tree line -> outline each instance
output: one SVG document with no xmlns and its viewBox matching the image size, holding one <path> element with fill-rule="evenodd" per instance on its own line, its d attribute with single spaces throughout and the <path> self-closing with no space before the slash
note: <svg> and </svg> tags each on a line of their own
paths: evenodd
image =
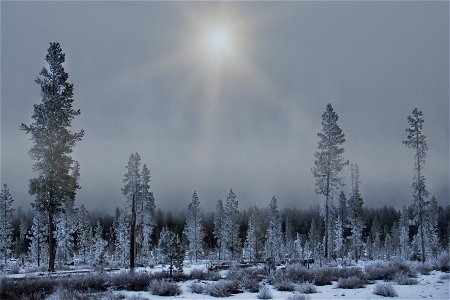
<svg viewBox="0 0 450 300">
<path fill-rule="evenodd" d="M 376 259 L 396 257 L 425 261 L 449 246 L 447 224 L 449 208 L 442 208 L 426 189 L 423 168 L 428 148 L 423 130 L 423 113 L 416 108 L 408 118 L 407 136 L 403 143 L 414 151 L 413 203 L 399 212 L 389 207 L 386 211 L 365 209 L 359 186 L 361 182 L 358 164 L 344 159 L 345 136 L 338 124 L 339 117 L 329 102 L 322 116 L 322 129 L 317 135 L 319 140 L 312 170 L 316 186 L 316 192 L 323 197 L 323 205 L 317 210 L 302 211 L 290 209 L 280 212 L 276 197 L 272 198 L 266 209 L 255 207 L 245 211 L 240 210 L 237 196 L 231 188 L 224 201 L 218 200 L 213 215 L 202 212 L 199 195 L 194 191 L 186 212 L 178 216 L 170 216 L 156 209 L 155 198 L 150 188 L 150 171 L 137 152 L 130 155 L 123 179 L 124 207 L 116 209 L 115 216 L 98 217 L 88 212 L 84 206 L 75 207 L 76 192 L 79 188 L 80 164 L 72 158 L 71 154 L 77 142 L 82 140 L 85 131 L 71 131 L 71 122 L 81 111 L 73 108 L 73 85 L 68 82 L 68 75 L 64 69 L 65 55 L 58 43 L 51 43 L 45 58 L 49 68 L 43 68 L 35 82 L 40 86 L 42 102 L 34 105 L 31 125 L 23 124 L 19 127 L 32 137 L 33 146 L 29 153 L 35 163 L 32 167 L 37 176 L 30 180 L 29 190 L 34 199 L 32 206 L 34 210 L 31 222 L 28 214 L 14 214 L 12 208 L 13 199 L 5 183 L 0 196 L 0 253 L 5 260 L 14 253 L 37 263 L 48 263 L 48 271 L 54 271 L 56 262 L 61 266 L 77 260 L 101 267 L 112 262 L 129 266 L 131 271 L 137 266 L 168 262 L 171 268 L 181 268 L 185 254 L 192 260 L 203 259 L 265 261 L 300 261 L 305 259 L 342 260 Z M 351 180 L 351 192 L 347 195 L 342 189 L 344 184 L 343 175 L 346 166 L 350 166 Z M 389 221 L 384 215 L 379 212 L 390 213 Z"/>
</svg>

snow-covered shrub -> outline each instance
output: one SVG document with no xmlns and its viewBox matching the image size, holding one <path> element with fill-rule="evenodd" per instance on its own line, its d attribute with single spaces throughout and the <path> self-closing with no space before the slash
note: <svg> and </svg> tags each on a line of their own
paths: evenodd
<svg viewBox="0 0 450 300">
<path fill-rule="evenodd" d="M 246 277 L 244 281 L 240 283 L 243 288 L 248 291 L 254 293 L 258 292 L 261 286 L 257 278 L 250 278 Z"/>
<path fill-rule="evenodd" d="M 400 273 L 396 276 L 395 280 L 397 284 L 402 285 L 414 285 L 418 284 L 418 282 L 415 278 L 411 278 L 409 277 L 404 273 Z"/>
<path fill-rule="evenodd" d="M 339 288 L 346 289 L 364 288 L 366 282 L 365 279 L 362 278 L 357 276 L 351 276 L 347 278 L 339 278 L 337 287 Z"/>
<path fill-rule="evenodd" d="M 201 283 L 194 283 L 190 285 L 191 292 L 194 293 L 198 294 L 202 294 L 204 293 L 206 289 L 206 285 Z"/>
<path fill-rule="evenodd" d="M 109 279 L 109 276 L 102 274 L 94 274 L 90 275 L 80 276 L 76 276 L 69 278 L 63 278 L 58 280 L 58 283 L 62 286 L 66 288 L 72 288 L 77 291 L 84 292 L 103 292 L 107 290 L 107 283 Z"/>
<path fill-rule="evenodd" d="M 362 269 L 359 267 L 343 267 L 341 268 L 334 268 L 334 271 L 336 280 L 339 278 L 346 278 L 350 277 L 355 276 L 362 278 L 364 277 L 364 273 Z"/>
<path fill-rule="evenodd" d="M 257 293 L 257 298 L 260 299 L 271 299 L 273 298 L 272 294 L 270 290 L 267 286 L 262 286 L 259 290 L 258 295 Z"/>
<path fill-rule="evenodd" d="M 3 277 L 0 282 L 0 299 L 45 299 L 44 295 L 52 292 L 54 288 L 55 283 L 54 279 L 48 277 L 40 278 L 27 278 L 27 280 L 22 280 L 19 285 L 16 280 Z"/>
<path fill-rule="evenodd" d="M 110 277 L 110 281 L 111 285 L 119 289 L 134 291 L 143 291 L 147 290 L 149 281 L 154 277 L 149 274 L 143 273 L 139 273 L 121 272 L 120 274 L 116 275 Z"/>
<path fill-rule="evenodd" d="M 367 279 L 372 280 L 386 280 L 390 281 L 394 280 L 394 279 L 398 273 L 404 273 L 405 271 L 403 268 L 406 266 L 402 265 L 390 263 L 374 262 L 376 263 L 372 263 L 365 266 L 365 271 Z"/>
<path fill-rule="evenodd" d="M 296 294 L 298 293 L 291 295 L 286 299 L 289 300 L 310 300 L 311 298 L 310 296 L 303 294 Z"/>
<path fill-rule="evenodd" d="M 86 298 L 78 292 L 72 289 L 68 289 L 64 287 L 60 286 L 58 286 L 51 295 L 45 298 L 47 300 L 58 300 L 65 299 L 82 300 Z"/>
<path fill-rule="evenodd" d="M 431 265 L 427 263 L 418 263 L 420 264 L 416 264 L 415 270 L 419 273 L 423 275 L 430 275 L 430 273 L 432 270 L 433 269 Z"/>
<path fill-rule="evenodd" d="M 18 263 L 14 263 L 9 266 L 9 270 L 8 273 L 11 274 L 16 274 L 20 273 L 21 269 Z"/>
<path fill-rule="evenodd" d="M 450 279 L 450 274 L 442 274 L 439 278 L 442 280 L 446 280 Z"/>
<path fill-rule="evenodd" d="M 299 264 L 295 264 L 291 265 L 288 265 L 285 270 L 285 272 L 286 276 L 290 278 L 291 280 L 295 282 L 299 282 L 312 281 L 314 278 L 312 271 L 311 271 Z"/>
<path fill-rule="evenodd" d="M 166 280 L 161 280 L 155 279 L 150 281 L 149 286 L 149 290 L 152 294 L 160 296 L 174 296 L 179 295 L 182 293 L 181 289 L 179 285 L 173 282 L 170 282 Z"/>
<path fill-rule="evenodd" d="M 448 272 L 450 269 L 450 257 L 449 253 L 445 251 L 446 252 L 442 252 L 438 257 L 435 264 L 437 269 L 443 272 Z"/>
<path fill-rule="evenodd" d="M 297 290 L 301 293 L 306 294 L 316 293 L 317 291 L 317 289 L 315 285 L 309 282 L 304 282 L 299 286 Z"/>
<path fill-rule="evenodd" d="M 279 291 L 287 291 L 291 292 L 295 290 L 295 285 L 291 282 L 287 280 L 281 280 L 283 281 L 276 282 L 274 286 Z"/>
<path fill-rule="evenodd" d="M 378 283 L 375 287 L 373 292 L 374 294 L 379 295 L 386 297 L 396 297 L 397 295 L 397 294 L 394 288 L 391 284 L 387 283 Z"/>
<path fill-rule="evenodd" d="M 190 273 L 190 277 L 191 279 L 206 280 L 216 281 L 222 278 L 219 272 L 213 271 L 207 271 L 200 269 L 192 269 Z"/>
<path fill-rule="evenodd" d="M 327 285 L 331 285 L 333 280 L 336 280 L 335 272 L 333 272 L 333 269 L 325 267 L 323 268 L 318 268 L 313 270 L 313 281 L 315 285 L 320 286 Z"/>
<path fill-rule="evenodd" d="M 233 281 L 223 280 L 221 280 L 213 284 L 208 285 L 207 288 L 207 292 L 210 296 L 217 297 L 228 297 L 232 295 L 233 294 L 240 293 L 241 291 L 238 283 Z"/>
<path fill-rule="evenodd" d="M 204 270 L 200 269 L 192 269 L 190 273 L 190 278 L 192 279 L 205 280 L 205 276 L 206 272 Z"/>
</svg>

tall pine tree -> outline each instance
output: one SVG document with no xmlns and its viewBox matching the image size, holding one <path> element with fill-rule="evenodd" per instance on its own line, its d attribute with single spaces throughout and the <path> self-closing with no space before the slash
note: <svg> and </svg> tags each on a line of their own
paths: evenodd
<svg viewBox="0 0 450 300">
<path fill-rule="evenodd" d="M 195 190 L 191 201 L 188 205 L 186 223 L 184 232 L 186 236 L 189 243 L 188 251 L 191 260 L 195 259 L 197 263 L 199 256 L 201 256 L 203 252 L 203 245 L 204 233 L 203 226 L 201 222 L 200 208 L 200 204 L 198 196 Z"/>
<path fill-rule="evenodd" d="M 342 145 L 345 141 L 344 135 L 341 129 L 337 124 L 338 116 L 334 111 L 332 105 L 328 104 L 325 111 L 322 116 L 322 131 L 317 134 L 319 138 L 318 147 L 318 151 L 314 154 L 315 162 L 312 171 L 316 179 L 316 192 L 324 196 L 325 200 L 324 209 L 325 238 L 324 245 L 325 258 L 329 258 L 331 254 L 328 248 L 331 248 L 333 232 L 331 230 L 332 226 L 331 221 L 331 205 L 334 192 L 343 185 L 343 179 L 340 174 L 347 163 L 342 156 L 344 149 Z"/>
<path fill-rule="evenodd" d="M 73 198 L 77 187 L 76 180 L 70 173 L 74 162 L 70 155 L 77 141 L 81 140 L 84 134 L 83 129 L 79 132 L 72 132 L 70 128 L 73 119 L 80 114 L 80 110 L 73 109 L 73 85 L 68 82 L 68 75 L 65 71 L 63 65 L 66 56 L 62 51 L 59 43 L 51 42 L 45 59 L 49 68 L 44 67 L 40 73 L 41 77 L 36 79 L 36 83 L 40 85 L 42 102 L 35 105 L 32 117 L 34 121 L 31 125 L 22 124 L 20 129 L 30 134 L 34 144 L 29 153 L 36 162 L 33 167 L 38 176 L 30 181 L 30 194 L 37 196 L 33 207 L 47 214 L 49 246 L 48 252 L 49 258 L 49 271 L 55 271 L 56 244 L 55 229 L 56 231 L 55 217 L 61 210 L 62 205 L 65 200 Z"/>
<path fill-rule="evenodd" d="M 4 184 L 0 192 L 0 255 L 2 259 L 3 257 L 5 264 L 7 259 L 12 253 L 13 231 L 12 221 L 13 215 L 13 210 L 12 205 L 14 201 L 7 185 L 8 184 Z"/>
<path fill-rule="evenodd" d="M 414 192 L 414 199 L 413 206 L 415 217 L 415 222 L 419 227 L 419 231 L 421 255 L 421 260 L 423 264 L 426 260 L 425 237 L 425 233 L 426 229 L 424 227 L 425 216 L 428 204 L 430 204 L 425 200 L 428 196 L 428 192 L 425 185 L 425 178 L 422 171 L 428 148 L 425 135 L 423 133 L 423 124 L 424 120 L 422 111 L 415 108 L 407 119 L 410 126 L 406 129 L 407 139 L 402 143 L 414 150 L 414 174 L 412 187 Z"/>
</svg>

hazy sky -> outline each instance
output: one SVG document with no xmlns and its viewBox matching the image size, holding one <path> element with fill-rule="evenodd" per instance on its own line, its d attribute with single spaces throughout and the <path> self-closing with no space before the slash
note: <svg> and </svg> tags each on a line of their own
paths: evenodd
<svg viewBox="0 0 450 300">
<path fill-rule="evenodd" d="M 75 106 L 83 112 L 73 123 L 74 129 L 84 128 L 86 136 L 74 149 L 74 157 L 81 163 L 81 187 L 76 200 L 88 208 L 112 212 L 115 207 L 123 205 L 122 180 L 129 154 L 137 151 L 152 171 L 152 188 L 160 209 L 185 209 L 195 189 L 205 210 L 213 209 L 218 198 L 224 199 L 232 186 L 243 209 L 253 205 L 266 206 L 274 194 L 282 207 L 307 208 L 322 201 L 314 192 L 313 157 L 321 127 L 321 115 L 330 101 L 339 115 L 339 123 L 346 136 L 344 157 L 360 166 L 362 196 L 367 206 L 376 207 L 391 205 L 397 208 L 412 202 L 413 151 L 402 145 L 407 125 L 406 117 L 416 106 L 423 111 L 429 150 L 425 168 L 428 190 L 443 204 L 449 204 L 449 9 L 447 2 L 317 2 L 204 3 L 120 2 L 7 2 L 1 1 L 1 181 L 8 183 L 18 204 L 28 208 L 32 198 L 28 193 L 28 182 L 33 176 L 29 136 L 19 130 L 20 122 L 31 123 L 32 105 L 40 101 L 39 87 L 33 82 L 42 68 L 49 41 L 59 41 L 66 56 L 66 70 L 74 86 Z M 202 42 L 206 31 L 225 26 L 230 32 L 230 51 L 222 57 L 211 55 Z"/>
</svg>

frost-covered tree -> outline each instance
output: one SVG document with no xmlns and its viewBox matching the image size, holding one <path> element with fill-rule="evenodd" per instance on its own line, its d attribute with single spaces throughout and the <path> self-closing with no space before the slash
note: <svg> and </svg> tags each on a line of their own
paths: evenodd
<svg viewBox="0 0 450 300">
<path fill-rule="evenodd" d="M 129 223 L 130 227 L 129 231 L 130 237 L 129 260 L 130 258 L 130 271 L 133 272 L 135 267 L 136 247 L 137 216 L 137 212 L 139 204 L 142 198 L 141 179 L 140 169 L 141 159 L 138 153 L 131 153 L 127 166 L 127 172 L 124 176 L 123 182 L 124 186 L 122 189 L 123 194 L 127 199 L 127 204 L 128 214 L 130 218 L 130 222 Z"/>
<path fill-rule="evenodd" d="M 256 241 L 255 226 L 255 222 L 252 214 L 249 219 L 248 224 L 246 235 L 246 238 L 244 244 L 243 258 L 246 260 L 251 261 L 255 261 L 256 259 Z"/>
<path fill-rule="evenodd" d="M 426 251 L 427 249 L 427 255 L 436 258 L 438 254 L 440 249 L 440 245 L 438 231 L 438 227 L 439 207 L 438 203 L 435 197 L 433 196 L 430 201 L 426 214 L 425 223 L 425 227 L 426 231 L 425 240 L 427 246 Z"/>
<path fill-rule="evenodd" d="M 8 184 L 4 184 L 0 192 L 0 254 L 6 263 L 7 258 L 11 255 L 12 251 L 13 233 L 12 219 L 13 215 L 13 210 L 12 205 L 14 201 L 7 185 Z"/>
<path fill-rule="evenodd" d="M 218 259 L 220 260 L 224 257 L 226 249 L 225 234 L 225 211 L 223 205 L 222 199 L 218 199 L 216 207 L 216 211 L 214 215 L 214 228 L 213 235 L 217 242 L 218 254 Z"/>
<path fill-rule="evenodd" d="M 369 251 L 370 258 L 377 259 L 381 259 L 382 255 L 382 250 L 380 234 L 381 236 L 381 225 L 380 221 L 378 217 L 375 217 L 372 222 L 371 228 L 369 236 L 370 237 L 369 241 L 371 242 L 366 245 L 370 248 Z"/>
<path fill-rule="evenodd" d="M 427 209 L 428 203 L 426 200 L 429 194 L 425 185 L 425 178 L 422 171 L 428 148 L 425 135 L 423 133 L 423 124 L 424 120 L 422 111 L 415 108 L 407 119 L 410 126 L 406 129 L 407 139 L 402 143 L 414 150 L 414 172 L 412 188 L 413 186 L 414 203 L 413 201 L 414 220 L 418 227 L 420 241 L 421 259 L 422 263 L 424 263 L 426 259 L 425 239 L 426 229 L 424 228 L 425 214 Z"/>
<path fill-rule="evenodd" d="M 312 171 L 316 179 L 316 192 L 324 196 L 325 200 L 324 207 L 324 223 L 325 227 L 324 252 L 326 258 L 330 258 L 331 253 L 327 250 L 331 248 L 333 232 L 331 230 L 331 215 L 330 211 L 334 192 L 343 185 L 343 179 L 340 174 L 347 163 L 342 156 L 344 149 L 342 145 L 345 141 L 344 135 L 341 129 L 337 124 L 338 116 L 334 111 L 332 105 L 328 104 L 325 111 L 322 116 L 322 131 L 317 134 L 319 138 L 318 147 L 318 151 L 314 154 L 315 162 Z"/>
<path fill-rule="evenodd" d="M 116 210 L 116 213 L 114 223 L 114 232 L 116 245 L 115 246 L 115 254 L 117 258 L 120 262 L 124 264 L 129 258 L 130 251 L 128 250 L 130 249 L 129 220 L 125 211 L 123 210 Z"/>
<path fill-rule="evenodd" d="M 275 261 L 279 261 L 281 258 L 281 252 L 283 248 L 281 219 L 279 213 L 277 204 L 277 200 L 273 195 L 269 208 L 269 214 L 268 227 L 266 232 L 265 255 L 265 259 L 272 259 Z"/>
<path fill-rule="evenodd" d="M 196 191 L 194 191 L 191 202 L 189 204 L 187 210 L 187 214 L 184 233 L 186 236 L 189 243 L 188 250 L 191 262 L 194 258 L 197 263 L 199 256 L 203 255 L 203 246 L 204 232 L 202 223 L 201 218 L 201 213 L 200 202 Z"/>
<path fill-rule="evenodd" d="M 224 212 L 225 210 L 224 221 L 224 239 L 226 247 L 227 255 L 228 259 L 236 259 L 240 256 L 241 246 L 241 242 L 239 236 L 239 218 L 238 201 L 234 192 L 233 192 L 231 188 L 226 201 Z"/>
<path fill-rule="evenodd" d="M 316 258 L 320 258 L 322 254 L 322 250 L 321 252 L 322 246 L 322 239 L 321 235 L 317 222 L 315 218 L 313 218 L 311 222 L 310 229 L 308 235 L 309 242 L 308 245 L 308 249 L 305 244 L 305 249 L 307 248 L 310 252 L 311 253 L 311 257 Z M 310 258 L 309 256 L 306 258 Z"/>
<path fill-rule="evenodd" d="M 410 250 L 409 231 L 409 227 L 410 223 L 408 215 L 408 211 L 406 207 L 403 207 L 399 223 L 399 228 L 400 232 L 399 243 L 400 257 L 405 260 L 410 258 L 411 248 Z"/>
<path fill-rule="evenodd" d="M 159 250 L 162 256 L 162 263 L 169 263 L 169 273 L 172 278 L 174 266 L 181 273 L 183 268 L 184 254 L 184 250 L 181 242 L 179 236 L 175 233 L 171 231 L 165 226 L 160 232 L 159 245 L 158 243 Z"/>
<path fill-rule="evenodd" d="M 88 212 L 83 204 L 78 211 L 78 245 L 80 255 L 83 257 L 83 262 L 85 265 L 87 259 L 90 252 L 90 248 L 92 241 L 93 234 L 88 215 Z"/>
<path fill-rule="evenodd" d="M 343 251 L 344 245 L 343 228 L 341 218 L 342 217 L 338 214 L 336 218 L 335 227 L 334 247 L 334 250 L 337 257 L 343 258 L 344 254 Z"/>
<path fill-rule="evenodd" d="M 144 259 L 148 259 L 150 254 L 151 241 L 151 237 L 154 229 L 156 225 L 156 209 L 154 196 L 150 189 L 150 171 L 145 163 L 142 168 L 141 181 L 142 201 L 140 201 L 140 207 L 138 216 L 139 220 L 138 224 L 139 226 L 139 240 L 141 245 L 140 250 L 141 257 Z"/>
<path fill-rule="evenodd" d="M 32 226 L 29 233 L 27 237 L 31 242 L 29 247 L 31 254 L 32 260 L 37 262 L 38 268 L 42 262 L 46 261 L 47 254 L 48 248 L 47 242 L 48 236 L 47 226 L 48 219 L 45 213 L 36 209 L 34 214 Z"/>
<path fill-rule="evenodd" d="M 398 223 L 397 221 L 394 221 L 393 225 L 390 232 L 391 237 L 392 241 L 392 252 L 394 256 L 399 257 L 400 255 L 400 232 L 399 228 Z"/>
<path fill-rule="evenodd" d="M 29 152 L 33 160 L 38 161 L 32 166 L 38 176 L 30 181 L 30 194 L 37 196 L 33 207 L 47 214 L 49 245 L 48 253 L 49 257 L 49 271 L 54 271 L 57 242 L 55 232 L 56 228 L 55 219 L 57 215 L 61 210 L 64 201 L 73 198 L 77 185 L 75 178 L 70 174 L 74 161 L 70 155 L 75 144 L 82 139 L 85 131 L 74 132 L 70 130 L 73 119 L 80 114 L 80 110 L 73 109 L 73 85 L 67 81 L 68 75 L 65 71 L 63 65 L 66 56 L 62 51 L 59 43 L 55 42 L 50 44 L 45 60 L 48 64 L 48 69 L 44 67 L 40 73 L 41 77 L 36 79 L 36 83 L 40 85 L 42 102 L 34 105 L 34 111 L 32 117 L 34 121 L 31 125 L 22 124 L 20 129 L 30 134 L 34 144 Z"/>
<path fill-rule="evenodd" d="M 92 250 L 91 255 L 91 259 L 93 266 L 94 266 L 102 270 L 104 265 L 105 261 L 107 242 L 104 238 L 103 235 L 103 229 L 99 221 L 97 224 L 94 233 L 94 237 Z"/>
<path fill-rule="evenodd" d="M 305 256 L 304 255 L 304 250 L 302 247 L 301 235 L 297 232 L 296 237 L 296 238 L 293 243 L 294 247 L 293 256 L 294 261 L 295 261 L 299 262 L 303 260 Z"/>
<path fill-rule="evenodd" d="M 289 259 L 293 256 L 295 251 L 294 238 L 294 232 L 292 222 L 292 221 L 287 215 L 285 222 L 284 242 L 283 253 L 284 258 Z"/>
<path fill-rule="evenodd" d="M 363 212 L 363 201 L 359 189 L 359 168 L 356 163 L 351 165 L 351 172 L 352 190 L 352 194 L 348 202 L 348 229 L 350 227 L 351 235 L 347 237 L 350 241 L 352 249 L 354 253 L 354 257 L 357 262 L 361 255 L 363 243 L 363 231 L 364 227 Z"/>
</svg>

